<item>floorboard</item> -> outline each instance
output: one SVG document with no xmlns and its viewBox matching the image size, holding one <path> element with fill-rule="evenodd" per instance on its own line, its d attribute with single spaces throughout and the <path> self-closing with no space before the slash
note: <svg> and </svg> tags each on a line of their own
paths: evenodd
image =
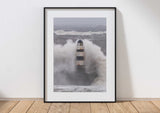
<svg viewBox="0 0 160 113">
<path fill-rule="evenodd" d="M 42 101 L 35 101 L 28 111 L 26 112 L 29 113 L 48 113 L 50 105 L 52 104 L 50 103 L 45 103 Z"/>
<path fill-rule="evenodd" d="M 11 111 L 10 113 L 26 113 L 27 111 L 33 103 L 35 101 L 20 101 Z"/>
<path fill-rule="evenodd" d="M 69 113 L 70 105 L 70 103 L 52 103 L 51 105 L 48 113 Z"/>
<path fill-rule="evenodd" d="M 70 112 L 71 113 L 91 113 L 91 108 L 90 103 L 71 103 Z"/>
<path fill-rule="evenodd" d="M 7 113 L 12 110 L 14 106 L 19 102 L 17 101 L 0 101 L 0 113 Z"/>
<path fill-rule="evenodd" d="M 119 102 L 115 103 L 107 103 L 107 105 L 109 109 L 110 113 L 138 113 L 136 109 L 135 110 L 134 106 L 131 106 L 133 105 L 129 102 Z"/>
<path fill-rule="evenodd" d="M 160 111 L 152 102 L 148 101 L 132 101 L 131 103 L 133 104 L 138 111 L 138 112 L 143 113 L 160 113 Z"/>
<path fill-rule="evenodd" d="M 91 103 L 91 113 L 109 113 L 109 111 L 107 105 L 104 103 Z"/>
<path fill-rule="evenodd" d="M 158 107 L 160 110 L 160 101 L 152 101 L 153 104 L 157 106 L 155 107 Z"/>
</svg>

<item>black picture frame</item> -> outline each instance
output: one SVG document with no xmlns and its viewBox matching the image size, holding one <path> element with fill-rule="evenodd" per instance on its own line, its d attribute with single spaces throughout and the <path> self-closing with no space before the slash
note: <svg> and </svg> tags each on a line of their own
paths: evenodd
<svg viewBox="0 0 160 113">
<path fill-rule="evenodd" d="M 116 7 L 44 7 L 43 10 L 43 43 L 44 41 L 43 46 L 43 80 L 44 78 L 43 83 L 43 99 L 44 103 L 67 103 L 65 102 L 74 103 L 90 103 L 88 102 L 96 103 L 100 103 L 98 102 L 105 103 L 115 103 L 117 101 L 116 98 L 116 36 L 117 38 L 116 30 L 117 22 L 116 24 L 117 18 L 117 11 Z M 114 26 L 115 30 L 114 28 L 115 32 L 115 38 L 114 36 L 115 40 L 115 59 L 114 57 L 115 61 L 115 97 L 114 101 L 46 101 L 46 91 L 45 93 L 46 87 L 45 89 L 46 85 L 45 85 L 46 83 L 46 79 L 45 74 L 46 68 L 45 64 L 46 60 L 45 52 L 46 54 L 45 47 L 46 45 L 45 44 L 46 40 L 45 42 L 46 37 L 45 39 L 46 31 L 45 27 L 46 25 L 45 26 L 46 17 L 45 19 L 46 15 L 46 10 L 48 9 L 113 9 L 115 13 L 114 16 L 115 14 L 115 25 L 114 23 L 115 27 Z"/>
</svg>

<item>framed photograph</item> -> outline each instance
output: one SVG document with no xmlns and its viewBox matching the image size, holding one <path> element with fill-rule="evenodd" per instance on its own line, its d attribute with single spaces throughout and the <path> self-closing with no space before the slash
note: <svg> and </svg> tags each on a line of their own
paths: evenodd
<svg viewBox="0 0 160 113">
<path fill-rule="evenodd" d="M 116 7 L 45 7 L 44 10 L 44 102 L 116 102 Z"/>
</svg>

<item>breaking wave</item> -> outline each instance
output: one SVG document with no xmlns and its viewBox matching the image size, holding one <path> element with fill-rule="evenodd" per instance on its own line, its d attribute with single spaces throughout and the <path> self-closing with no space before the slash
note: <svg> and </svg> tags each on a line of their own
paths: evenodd
<svg viewBox="0 0 160 113">
<path fill-rule="evenodd" d="M 54 32 L 56 35 L 83 35 L 81 36 L 88 35 L 95 35 L 93 34 L 97 35 L 104 34 L 107 32 L 103 31 L 94 32 L 92 31 L 85 32 L 71 31 L 57 30 Z"/>
<path fill-rule="evenodd" d="M 91 86 L 93 86 L 88 89 L 90 91 L 92 91 L 92 88 L 94 92 L 96 90 L 99 91 L 105 91 L 106 77 L 106 57 L 101 50 L 101 48 L 90 41 L 86 39 L 83 40 L 85 51 L 85 71 L 83 72 L 77 72 L 77 69 L 75 64 L 76 52 L 76 47 L 77 43 L 72 41 L 73 40 L 67 40 L 67 43 L 63 45 L 57 44 L 54 45 L 54 89 L 56 91 L 65 91 L 67 90 L 63 87 L 66 86 L 66 87 L 70 86 L 74 86 L 73 89 L 70 87 L 69 91 L 73 90 L 76 91 L 82 91 L 82 87 L 85 86 L 87 86 L 83 88 L 86 89 L 86 87 Z M 80 89 L 76 89 L 78 88 L 78 85 Z M 77 88 L 74 87 L 77 86 Z"/>
</svg>

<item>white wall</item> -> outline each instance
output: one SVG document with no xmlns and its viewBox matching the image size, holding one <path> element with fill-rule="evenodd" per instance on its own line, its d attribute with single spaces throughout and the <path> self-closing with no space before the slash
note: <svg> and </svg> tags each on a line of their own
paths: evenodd
<svg viewBox="0 0 160 113">
<path fill-rule="evenodd" d="M 13 0 L 1 0 L 0 3 L 0 98 L 43 98 L 43 50 L 43 7 L 50 6 L 55 7 L 74 6 L 99 7 L 116 6 L 118 10 L 117 15 L 117 97 L 122 99 L 123 98 L 160 98 L 160 31 L 160 6 L 159 8 L 160 1 L 156 0 L 119 0 L 115 1 L 111 0 Z"/>
</svg>

